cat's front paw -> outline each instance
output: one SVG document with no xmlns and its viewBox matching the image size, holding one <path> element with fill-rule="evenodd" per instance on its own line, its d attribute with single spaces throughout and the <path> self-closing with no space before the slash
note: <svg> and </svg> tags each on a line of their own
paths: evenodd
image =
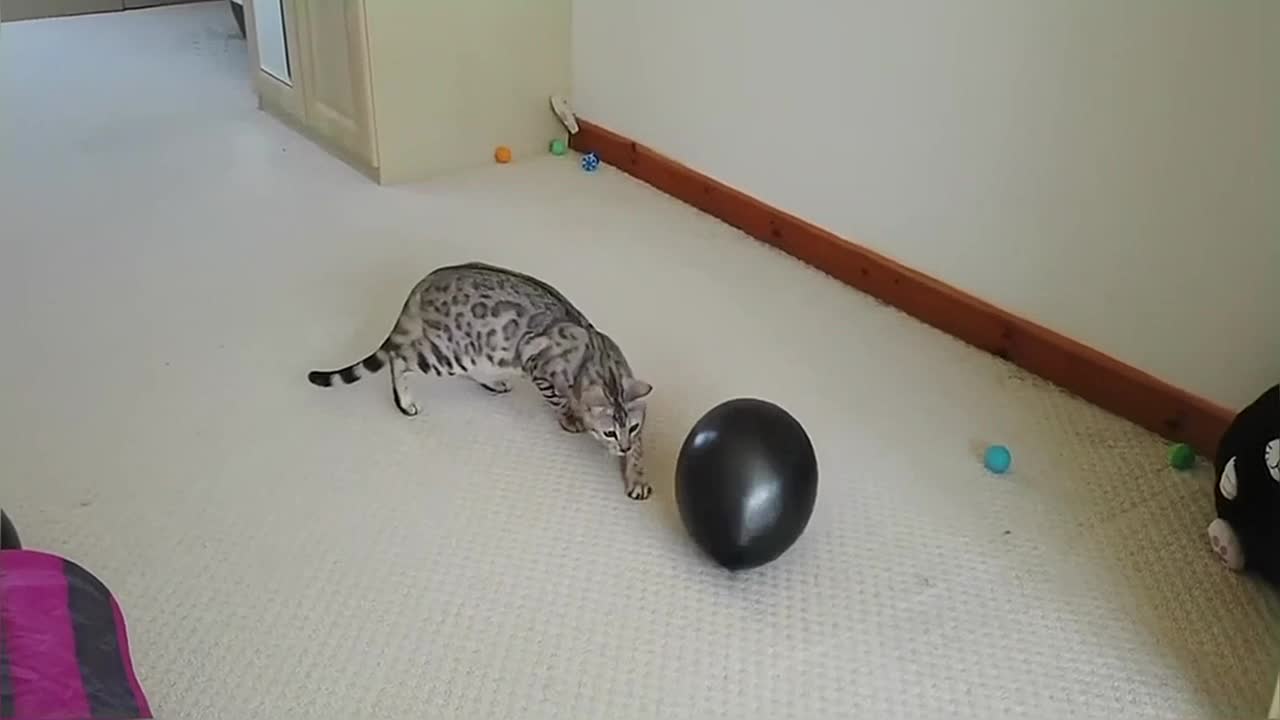
<svg viewBox="0 0 1280 720">
<path fill-rule="evenodd" d="M 568 415 L 561 415 L 559 418 L 559 423 L 562 429 L 569 433 L 579 434 L 585 431 L 585 427 L 580 419 L 574 416 Z"/>
<path fill-rule="evenodd" d="M 633 500 L 644 500 L 649 498 L 652 493 L 652 488 L 648 483 L 642 482 L 638 482 L 629 487 L 626 492 L 627 497 Z"/>
<path fill-rule="evenodd" d="M 420 407 L 416 402 L 407 402 L 398 404 L 398 408 L 404 416 L 412 417 L 417 416 L 420 412 Z"/>
</svg>

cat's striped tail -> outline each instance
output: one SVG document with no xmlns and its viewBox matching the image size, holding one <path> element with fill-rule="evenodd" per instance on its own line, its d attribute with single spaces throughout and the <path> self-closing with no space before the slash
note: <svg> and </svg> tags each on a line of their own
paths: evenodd
<svg viewBox="0 0 1280 720">
<path fill-rule="evenodd" d="M 376 374 L 387 364 L 389 356 L 388 349 L 382 347 L 359 362 L 343 368 L 334 370 L 316 370 L 308 373 L 308 380 L 314 385 L 321 387 L 329 387 L 333 385 L 336 377 L 343 384 L 348 385 L 356 382 L 368 375 Z"/>
</svg>

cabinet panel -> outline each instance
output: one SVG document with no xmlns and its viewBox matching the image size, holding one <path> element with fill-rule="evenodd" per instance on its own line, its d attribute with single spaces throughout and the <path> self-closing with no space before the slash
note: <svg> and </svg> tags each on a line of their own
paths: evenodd
<svg viewBox="0 0 1280 720">
<path fill-rule="evenodd" d="M 299 65 L 299 40 L 297 30 L 299 11 L 293 0 L 248 0 L 244 5 L 253 80 L 263 106 L 282 114 L 301 124 L 306 119 L 302 88 L 290 72 Z"/>
<path fill-rule="evenodd" d="M 312 129 L 359 159 L 376 166 L 377 160 L 363 0 L 327 0 L 298 4 L 303 67 L 301 72 L 307 123 Z"/>
<path fill-rule="evenodd" d="M 293 83 L 289 51 L 291 46 L 288 40 L 283 3 L 279 0 L 254 0 L 253 24 L 259 68 L 283 83 L 292 87 Z"/>
</svg>

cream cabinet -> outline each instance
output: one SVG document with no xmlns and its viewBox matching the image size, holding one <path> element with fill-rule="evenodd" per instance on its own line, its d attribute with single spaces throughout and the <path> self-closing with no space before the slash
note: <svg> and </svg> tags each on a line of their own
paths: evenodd
<svg viewBox="0 0 1280 720">
<path fill-rule="evenodd" d="M 424 180 L 443 173 L 491 162 L 497 145 L 510 147 L 516 159 L 545 153 L 549 141 L 565 133 L 548 106 L 548 96 L 569 94 L 571 0 L 274 0 L 246 0 L 246 17 L 255 87 L 261 107 L 377 181 L 388 184 Z"/>
</svg>

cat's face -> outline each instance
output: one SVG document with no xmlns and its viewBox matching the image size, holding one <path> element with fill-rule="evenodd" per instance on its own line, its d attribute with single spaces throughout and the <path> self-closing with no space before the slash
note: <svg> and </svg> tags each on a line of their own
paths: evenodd
<svg viewBox="0 0 1280 720">
<path fill-rule="evenodd" d="M 643 427 L 647 400 L 652 391 L 651 384 L 635 379 L 627 379 L 617 393 L 610 393 L 598 386 L 588 388 L 583 395 L 583 423 L 588 433 L 602 443 L 614 455 L 625 455 L 638 439 Z"/>
</svg>

